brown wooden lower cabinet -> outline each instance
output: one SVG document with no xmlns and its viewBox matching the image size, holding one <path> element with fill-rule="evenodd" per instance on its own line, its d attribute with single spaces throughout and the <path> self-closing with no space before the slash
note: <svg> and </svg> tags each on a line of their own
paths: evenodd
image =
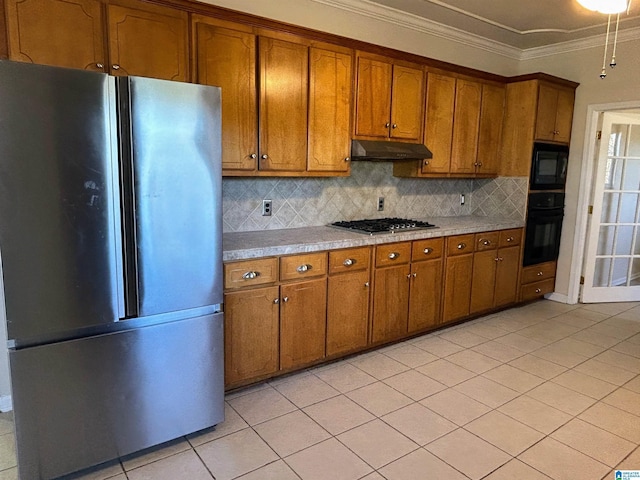
<svg viewBox="0 0 640 480">
<path fill-rule="evenodd" d="M 363 271 L 331 276 L 328 281 L 326 355 L 331 356 L 351 352 L 366 347 L 368 339 L 368 323 L 370 288 L 369 283 L 370 273 L 368 269 Z"/>
<path fill-rule="evenodd" d="M 471 314 L 491 309 L 494 303 L 495 282 L 498 265 L 498 255 L 497 250 L 491 250 L 487 251 L 477 252 L 473 255 L 473 268 L 470 307 Z"/>
<path fill-rule="evenodd" d="M 280 370 L 286 370 L 308 364 L 325 357 L 326 316 L 327 280 L 323 279 L 313 280 L 281 286 L 280 339 Z"/>
<path fill-rule="evenodd" d="M 470 311 L 470 302 L 473 267 L 474 234 L 454 236 L 446 238 L 446 249 L 447 255 L 445 260 L 443 304 L 443 310 L 442 319 L 443 323 L 447 323 L 468 316 Z"/>
<path fill-rule="evenodd" d="M 248 379 L 264 377 L 275 374 L 279 367 L 279 287 L 273 287 L 250 289 L 225 294 L 225 385 L 231 385 L 240 383 Z"/>
<path fill-rule="evenodd" d="M 553 261 L 524 267 L 522 271 L 520 293 L 519 301 L 524 302 L 536 299 L 554 291 L 555 284 L 556 262 Z"/>
<path fill-rule="evenodd" d="M 376 269 L 374 276 L 374 287 L 372 333 L 372 343 L 395 340 L 407 334 L 407 329 L 410 277 L 410 264 L 405 264 L 397 266 Z"/>
<path fill-rule="evenodd" d="M 440 311 L 442 288 L 442 261 L 439 257 L 438 259 L 411 264 L 411 280 L 409 306 L 408 333 L 418 332 L 437 325 L 440 319 Z"/>
<path fill-rule="evenodd" d="M 495 286 L 494 307 L 497 308 L 517 302 L 518 290 L 518 274 L 520 266 L 520 253 L 521 249 L 518 245 L 513 247 L 501 248 L 498 252 L 499 262 L 496 275 Z"/>
</svg>

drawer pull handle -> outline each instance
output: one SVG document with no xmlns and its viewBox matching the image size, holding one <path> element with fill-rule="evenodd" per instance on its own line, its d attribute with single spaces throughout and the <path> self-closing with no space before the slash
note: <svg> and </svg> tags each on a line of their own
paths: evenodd
<svg viewBox="0 0 640 480">
<path fill-rule="evenodd" d="M 457 245 L 457 249 L 461 250 L 466 248 L 466 244 L 464 243 L 460 243 Z"/>
<path fill-rule="evenodd" d="M 431 248 L 426 248 L 423 250 L 424 254 L 428 254 L 427 255 L 433 252 L 433 249 Z"/>
<path fill-rule="evenodd" d="M 507 238 L 506 241 L 509 242 L 513 242 L 515 240 L 513 236 L 511 236 Z"/>
<path fill-rule="evenodd" d="M 388 258 L 392 260 L 397 259 L 400 255 L 400 253 L 396 252 L 392 252 L 388 254 Z"/>
<path fill-rule="evenodd" d="M 343 264 L 346 268 L 347 267 L 354 265 L 356 262 L 354 259 L 348 258 L 344 260 Z"/>
<path fill-rule="evenodd" d="M 305 264 L 298 266 L 296 270 L 298 271 L 296 272 L 302 273 L 307 272 L 307 271 L 312 269 L 312 265 L 306 264 Z"/>
<path fill-rule="evenodd" d="M 274 305 L 275 304 L 279 304 L 279 299 L 277 298 L 273 300 Z"/>
<path fill-rule="evenodd" d="M 540 272 L 537 272 L 537 276 L 543 276 L 543 272 L 542 271 L 538 271 Z"/>
<path fill-rule="evenodd" d="M 481 240 L 482 244 L 485 246 L 489 246 L 491 243 L 491 241 L 489 240 Z"/>
<path fill-rule="evenodd" d="M 259 275 L 260 277 L 260 272 L 254 271 L 248 271 L 242 275 L 242 278 L 245 280 L 249 280 L 257 278 Z"/>
<path fill-rule="evenodd" d="M 535 291 L 535 293 L 539 294 L 540 292 L 541 294 L 541 289 L 539 288 L 538 287 Z"/>
</svg>

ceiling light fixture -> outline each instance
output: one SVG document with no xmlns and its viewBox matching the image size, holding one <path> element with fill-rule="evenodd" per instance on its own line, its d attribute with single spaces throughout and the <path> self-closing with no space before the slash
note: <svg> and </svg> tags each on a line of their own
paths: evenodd
<svg viewBox="0 0 640 480">
<path fill-rule="evenodd" d="M 607 76 L 606 69 L 606 63 L 611 25 L 611 15 L 616 14 L 616 22 L 611 61 L 609 65 L 612 69 L 617 65 L 616 60 L 616 52 L 618 33 L 619 28 L 620 14 L 626 11 L 628 15 L 631 3 L 631 0 L 577 0 L 580 5 L 590 10 L 605 14 L 608 14 L 607 29 L 605 40 L 605 46 L 602 69 L 599 77 L 603 79 Z"/>
</svg>

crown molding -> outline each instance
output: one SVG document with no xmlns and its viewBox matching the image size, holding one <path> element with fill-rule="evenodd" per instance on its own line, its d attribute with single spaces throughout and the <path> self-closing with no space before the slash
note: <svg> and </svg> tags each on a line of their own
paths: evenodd
<svg viewBox="0 0 640 480">
<path fill-rule="evenodd" d="M 404 28 L 431 35 L 516 60 L 528 60 L 597 47 L 604 45 L 604 35 L 600 34 L 581 39 L 562 42 L 544 46 L 525 49 L 515 47 L 427 19 L 423 17 L 379 4 L 368 0 L 310 0 L 314 2 Z M 620 31 L 618 38 L 618 43 L 640 39 L 640 26 Z"/>
<path fill-rule="evenodd" d="M 490 40 L 486 38 L 406 12 L 378 4 L 368 0 L 310 0 L 316 3 L 322 4 L 401 27 L 445 39 L 517 60 L 521 58 L 522 50 L 496 41 Z"/>
</svg>

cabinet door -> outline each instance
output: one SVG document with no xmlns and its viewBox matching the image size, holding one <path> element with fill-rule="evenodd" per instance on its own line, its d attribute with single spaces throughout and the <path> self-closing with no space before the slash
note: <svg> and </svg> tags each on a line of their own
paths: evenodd
<svg viewBox="0 0 640 480">
<path fill-rule="evenodd" d="M 395 267 L 380 268 L 375 271 L 372 332 L 372 342 L 376 343 L 396 339 L 407 334 L 410 268 L 408 264 Z"/>
<path fill-rule="evenodd" d="M 227 29 L 195 21 L 196 79 L 197 83 L 222 87 L 222 101 L 222 171 L 229 170 L 251 171 L 257 169 L 257 116 L 256 63 L 256 37 L 251 33 Z"/>
<path fill-rule="evenodd" d="M 260 36 L 259 42 L 260 54 L 260 141 L 259 166 L 260 170 L 275 171 L 305 171 L 307 150 L 308 74 L 308 48 L 304 45 Z"/>
<path fill-rule="evenodd" d="M 539 140 L 544 140 L 553 141 L 556 128 L 556 117 L 558 97 L 558 93 L 557 89 L 550 85 L 540 82 L 538 92 L 538 104 L 536 122 L 535 138 Z"/>
<path fill-rule="evenodd" d="M 188 14 L 180 10 L 140 3 L 119 2 L 111 2 L 108 6 L 108 24 L 110 59 L 110 73 L 120 75 L 132 75 L 179 81 L 189 81 L 188 54 Z"/>
<path fill-rule="evenodd" d="M 281 318 L 280 341 L 280 368 L 284 370 L 302 366 L 323 358 L 325 354 L 327 282 L 326 278 L 281 286 Z"/>
<path fill-rule="evenodd" d="M 356 109 L 355 128 L 355 135 L 373 137 L 388 138 L 389 131 L 392 79 L 392 65 L 388 63 L 365 58 L 359 56 L 357 70 Z"/>
<path fill-rule="evenodd" d="M 478 83 L 459 79 L 456 86 L 455 108 L 451 155 L 451 162 L 450 173 L 471 174 L 475 173 L 475 165 L 477 161 L 477 151 L 482 85 Z"/>
<path fill-rule="evenodd" d="M 350 124 L 352 77 L 352 56 L 348 54 L 325 49 L 312 47 L 309 52 L 309 140 L 307 160 L 307 171 L 324 171 L 347 172 L 349 168 L 350 142 L 351 135 Z"/>
<path fill-rule="evenodd" d="M 497 250 L 486 250 L 488 251 L 477 252 L 474 254 L 470 309 L 471 314 L 491 309 L 494 304 L 494 295 L 497 265 L 498 261 Z"/>
<path fill-rule="evenodd" d="M 429 73 L 427 79 L 426 121 L 425 126 L 424 142 L 433 154 L 433 159 L 423 161 L 422 173 L 447 173 L 450 166 L 456 84 L 456 78 Z"/>
<path fill-rule="evenodd" d="M 498 250 L 498 255 L 499 261 L 496 276 L 494 302 L 494 307 L 500 307 L 515 302 L 517 298 L 517 287 L 518 273 L 520 261 L 520 246 L 513 246 L 515 247 L 502 248 Z"/>
<path fill-rule="evenodd" d="M 424 92 L 424 74 L 421 69 L 405 67 L 405 66 L 394 65 L 393 70 L 391 116 L 391 125 L 390 136 L 395 139 L 411 140 L 417 142 L 422 141 L 422 129 Z"/>
<path fill-rule="evenodd" d="M 5 0 L 7 29 L 9 46 L 9 56 L 11 60 L 73 68 L 103 71 L 106 58 L 105 47 L 104 15 L 102 2 L 95 0 Z"/>
<path fill-rule="evenodd" d="M 568 89 L 560 88 L 558 91 L 557 109 L 556 116 L 556 133 L 554 137 L 555 141 L 568 144 L 570 141 L 574 104 L 575 91 L 572 89 Z"/>
<path fill-rule="evenodd" d="M 505 88 L 501 86 L 489 85 L 482 85 L 482 98 L 479 129 L 477 160 L 478 165 L 476 171 L 477 174 L 497 175 L 499 168 L 499 152 L 504 114 L 505 98 Z"/>
<path fill-rule="evenodd" d="M 252 289 L 225 294 L 224 302 L 225 306 L 225 382 L 226 386 L 238 384 L 251 379 L 275 373 L 278 369 L 279 311 L 279 287 Z"/>
<path fill-rule="evenodd" d="M 444 286 L 443 305 L 443 322 L 449 322 L 469 315 L 472 273 L 473 267 L 473 255 L 468 254 L 446 258 Z"/>
<path fill-rule="evenodd" d="M 327 356 L 347 353 L 366 346 L 368 337 L 369 289 L 369 270 L 332 276 L 328 281 L 327 322 L 327 331 L 326 352 Z M 349 296 L 345 302 L 345 295 Z"/>
<path fill-rule="evenodd" d="M 438 324 L 440 319 L 440 312 L 442 281 L 442 260 L 437 260 L 420 262 L 412 264 L 411 269 L 412 276 L 411 281 L 409 307 L 408 332 L 411 333 L 419 331 Z"/>
</svg>

